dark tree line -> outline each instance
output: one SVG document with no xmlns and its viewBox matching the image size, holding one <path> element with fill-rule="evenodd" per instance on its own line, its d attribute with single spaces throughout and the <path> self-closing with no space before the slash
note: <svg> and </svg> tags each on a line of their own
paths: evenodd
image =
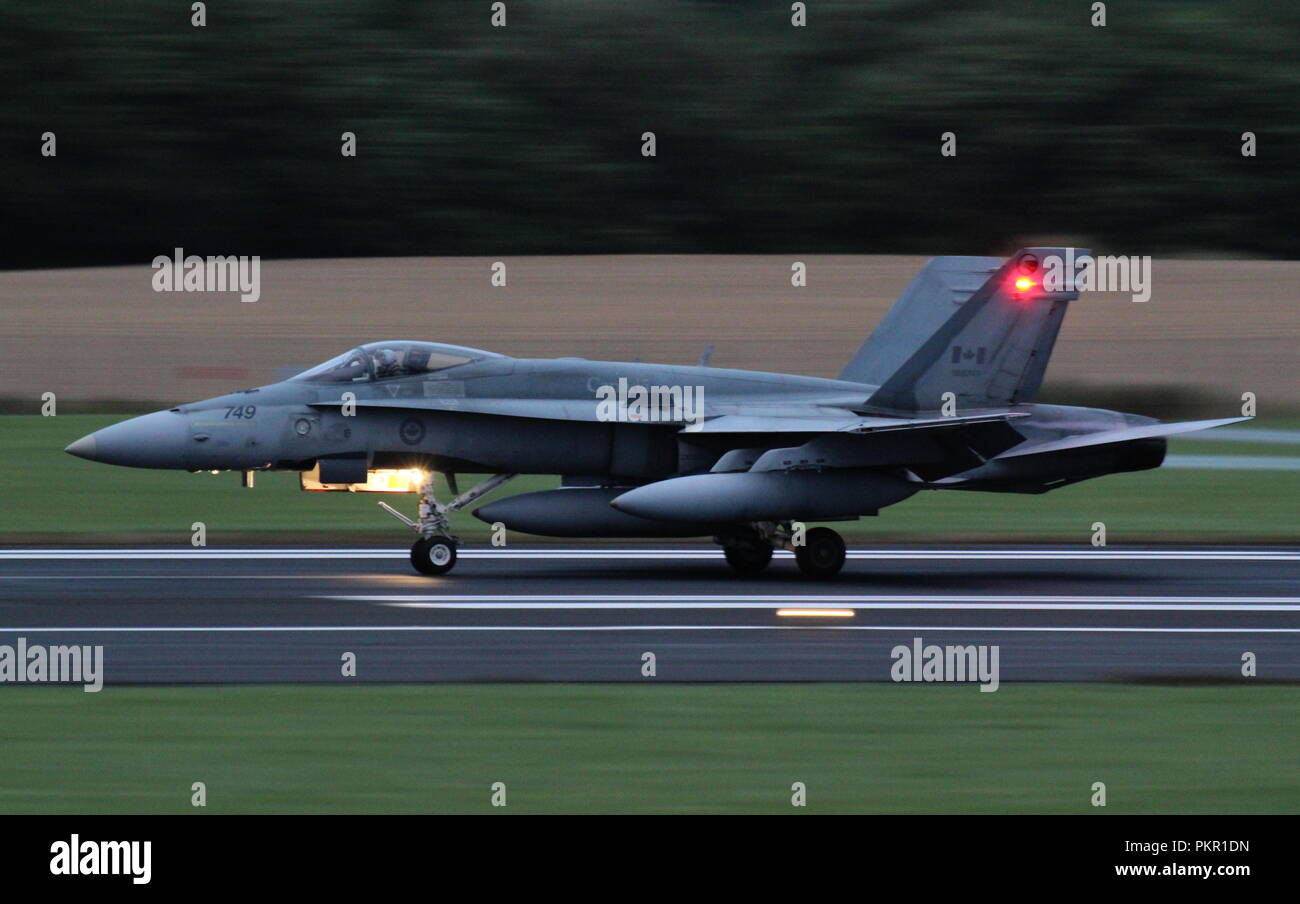
<svg viewBox="0 0 1300 904">
<path fill-rule="evenodd" d="M 206 27 L 192 27 L 190 2 L 150 0 L 52 5 L 44 0 L 6 0 L 0 4 L 0 76 L 3 80 L 3 268 L 147 261 L 177 245 L 193 252 L 299 256 L 655 252 L 847 252 L 988 253 L 1025 238 L 1064 237 L 1127 253 L 1221 252 L 1296 257 L 1300 244 L 1295 218 L 1300 195 L 1300 8 L 1267 0 L 1108 3 L 1106 28 L 1092 27 L 1090 2 L 968 2 L 808 0 L 808 27 L 791 27 L 789 2 L 506 0 L 507 27 L 491 27 L 489 2 L 397 0 L 224 0 L 208 3 Z M 1256 133 L 1258 156 L 1243 158 L 1241 134 Z M 956 135 L 957 157 L 939 155 L 944 132 Z M 340 154 L 343 132 L 356 133 L 357 156 Z M 656 157 L 642 157 L 642 133 L 655 132 Z M 45 132 L 55 133 L 57 157 L 41 156 Z"/>
</svg>

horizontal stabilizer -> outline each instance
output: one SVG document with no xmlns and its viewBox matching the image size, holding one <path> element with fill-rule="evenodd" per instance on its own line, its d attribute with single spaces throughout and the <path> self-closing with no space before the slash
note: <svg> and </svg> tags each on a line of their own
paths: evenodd
<svg viewBox="0 0 1300 904">
<path fill-rule="evenodd" d="M 1224 425 L 1250 420 L 1249 416 L 1231 418 L 1172 423 L 1160 423 L 1143 426 L 1075 435 L 1045 442 L 1023 443 L 996 457 L 1002 459 L 1107 444 L 1154 437 L 1161 437 L 1208 429 Z"/>
</svg>

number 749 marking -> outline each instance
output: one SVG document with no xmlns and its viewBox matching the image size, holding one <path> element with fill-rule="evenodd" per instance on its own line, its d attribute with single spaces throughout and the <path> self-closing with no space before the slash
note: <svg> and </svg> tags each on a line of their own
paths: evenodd
<svg viewBox="0 0 1300 904">
<path fill-rule="evenodd" d="M 226 409 L 225 419 L 237 418 L 235 419 L 253 418 L 256 413 L 256 405 L 247 405 L 245 406 L 231 406 Z"/>
</svg>

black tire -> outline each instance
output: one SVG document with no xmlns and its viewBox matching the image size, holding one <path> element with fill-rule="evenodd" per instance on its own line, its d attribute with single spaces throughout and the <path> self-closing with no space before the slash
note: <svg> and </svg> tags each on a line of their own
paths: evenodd
<svg viewBox="0 0 1300 904">
<path fill-rule="evenodd" d="M 803 573 L 810 578 L 821 579 L 832 577 L 842 569 L 846 559 L 846 549 L 844 541 L 836 531 L 823 527 L 817 527 L 807 531 L 804 545 L 795 548 L 795 555 L 798 566 Z"/>
<path fill-rule="evenodd" d="M 455 541 L 445 536 L 438 535 L 428 538 L 421 538 L 413 544 L 410 554 L 411 562 L 416 571 L 422 574 L 433 576 L 445 574 L 453 568 L 457 559 L 456 545 Z"/>
<path fill-rule="evenodd" d="M 746 542 L 738 544 L 725 546 L 724 553 L 726 560 L 737 574 L 745 576 L 752 576 L 761 573 L 771 561 L 774 552 L 768 543 Z"/>
</svg>

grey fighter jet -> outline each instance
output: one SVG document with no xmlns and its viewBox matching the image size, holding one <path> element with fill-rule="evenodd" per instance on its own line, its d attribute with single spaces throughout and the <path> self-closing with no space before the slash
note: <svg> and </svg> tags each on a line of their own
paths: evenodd
<svg viewBox="0 0 1300 904">
<path fill-rule="evenodd" d="M 454 567 L 458 544 L 447 517 L 519 473 L 561 475 L 561 488 L 499 499 L 474 511 L 481 520 L 523 533 L 563 537 L 713 537 L 736 572 L 753 575 L 767 566 L 776 547 L 793 548 L 799 568 L 813 579 L 836 575 L 845 561 L 845 545 L 837 531 L 803 522 L 857 520 L 924 490 L 1040 493 L 1093 477 L 1160 466 L 1168 435 L 1235 422 L 1236 418 L 1170 424 L 1114 411 L 1037 403 L 1036 397 L 1068 303 L 1079 297 L 1070 280 L 1048 280 L 1048 264 L 1067 257 L 1067 248 L 1027 248 L 1009 258 L 940 257 L 929 260 L 837 379 L 692 366 L 597 361 L 578 358 L 522 359 L 460 346 L 405 340 L 365 344 L 285 381 L 137 417 L 96 432 L 68 446 L 67 452 L 90 460 L 134 467 L 241 471 L 248 486 L 257 470 L 296 470 L 306 491 L 418 491 L 418 519 L 379 503 L 417 532 L 410 559 L 420 573 L 439 576 Z M 455 497 L 442 503 L 433 496 L 433 474 L 445 473 Z M 463 494 L 456 485 L 456 474 L 495 474 Z"/>
</svg>

